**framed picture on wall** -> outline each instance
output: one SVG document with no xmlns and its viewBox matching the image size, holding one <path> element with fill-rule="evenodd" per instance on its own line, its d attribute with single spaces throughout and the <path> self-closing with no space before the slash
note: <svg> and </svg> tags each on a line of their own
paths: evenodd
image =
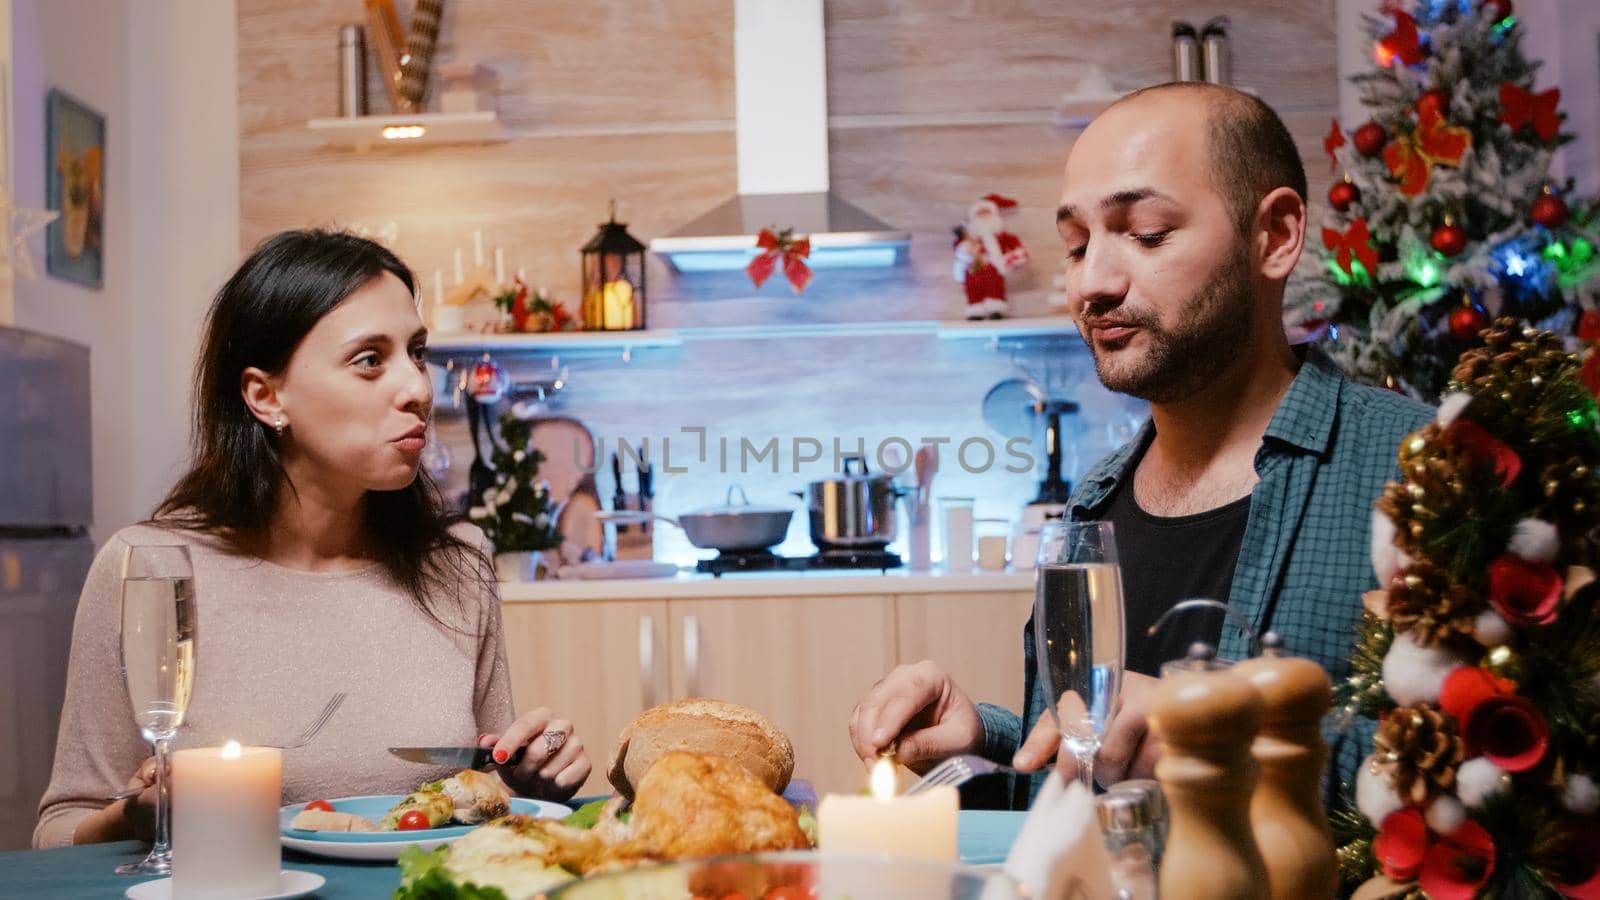
<svg viewBox="0 0 1600 900">
<path fill-rule="evenodd" d="M 61 217 L 49 225 L 46 234 L 47 270 L 51 276 L 99 289 L 103 286 L 105 117 L 64 92 L 53 88 L 46 97 L 46 207 L 61 212 Z"/>
</svg>

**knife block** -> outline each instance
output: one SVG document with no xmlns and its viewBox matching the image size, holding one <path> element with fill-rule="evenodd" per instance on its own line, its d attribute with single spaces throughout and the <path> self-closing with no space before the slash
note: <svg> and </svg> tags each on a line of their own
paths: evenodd
<svg viewBox="0 0 1600 900">
<path fill-rule="evenodd" d="M 619 560 L 653 560 L 654 521 L 647 521 L 642 523 L 619 524 L 615 526 L 615 548 L 613 558 Z M 650 511 L 650 498 L 641 498 L 637 493 L 623 494 L 624 508 Z"/>
</svg>

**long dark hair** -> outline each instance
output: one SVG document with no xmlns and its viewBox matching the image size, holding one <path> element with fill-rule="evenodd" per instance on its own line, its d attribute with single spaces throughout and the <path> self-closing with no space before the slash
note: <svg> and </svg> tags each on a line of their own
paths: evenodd
<svg viewBox="0 0 1600 900">
<path fill-rule="evenodd" d="M 386 247 L 352 234 L 319 230 L 284 231 L 263 241 L 220 289 L 211 305 L 194 377 L 193 464 L 152 514 L 155 523 L 214 534 L 240 550 L 265 536 L 287 481 L 275 433 L 252 414 L 241 394 L 241 377 L 248 367 L 279 374 L 313 326 L 354 292 L 388 271 L 415 294 L 414 274 Z M 363 526 L 382 566 L 426 615 L 440 620 L 429 595 L 455 592 L 448 587 L 492 580 L 492 567 L 482 550 L 450 532 L 459 517 L 449 512 L 425 469 L 405 488 L 367 492 Z"/>
</svg>

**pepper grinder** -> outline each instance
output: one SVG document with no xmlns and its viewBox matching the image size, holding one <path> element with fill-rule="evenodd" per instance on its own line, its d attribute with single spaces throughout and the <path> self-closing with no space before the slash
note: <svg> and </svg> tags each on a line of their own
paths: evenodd
<svg viewBox="0 0 1600 900">
<path fill-rule="evenodd" d="M 1273 633 L 1262 639 L 1263 654 L 1239 664 L 1234 671 L 1254 685 L 1264 700 L 1264 724 L 1251 749 L 1261 773 L 1250 807 L 1251 824 L 1267 870 L 1270 895 L 1275 900 L 1330 900 L 1336 895 L 1340 882 L 1332 833 L 1320 798 L 1320 777 L 1328 752 L 1320 732 L 1320 722 L 1331 706 L 1332 690 L 1329 678 L 1320 666 L 1308 659 L 1284 654 L 1282 641 Z"/>
<path fill-rule="evenodd" d="M 1248 680 L 1210 659 L 1211 649 L 1202 644 L 1191 648 L 1189 659 L 1163 667 L 1163 676 L 1153 699 L 1149 716 L 1150 729 L 1166 747 L 1155 773 L 1170 807 L 1171 827 L 1159 872 L 1159 894 L 1162 900 L 1268 900 L 1267 870 L 1252 833 L 1249 811 L 1258 768 L 1249 750 L 1265 714 L 1262 697 Z"/>
</svg>

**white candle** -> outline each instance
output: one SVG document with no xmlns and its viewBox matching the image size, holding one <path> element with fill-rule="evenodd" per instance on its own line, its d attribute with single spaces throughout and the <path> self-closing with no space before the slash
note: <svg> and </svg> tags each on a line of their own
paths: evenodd
<svg viewBox="0 0 1600 900">
<path fill-rule="evenodd" d="M 454 266 L 455 284 L 460 284 L 465 280 L 464 275 L 463 256 L 460 248 L 456 248 L 454 252 Z"/>
<path fill-rule="evenodd" d="M 231 741 L 225 747 L 181 750 L 172 755 L 172 889 L 174 898 L 257 897 L 278 893 L 281 852 L 279 840 L 279 812 L 281 792 L 281 751 L 275 748 L 243 747 Z"/>
<path fill-rule="evenodd" d="M 894 797 L 894 768 L 892 762 L 882 758 L 873 768 L 871 796 L 849 796 L 829 794 L 822 799 L 817 812 L 819 850 L 829 854 L 861 854 L 937 860 L 954 860 L 958 858 L 958 794 L 954 786 L 939 786 L 914 796 Z"/>
<path fill-rule="evenodd" d="M 526 271 L 524 267 L 519 267 L 517 271 L 517 279 L 526 285 L 527 280 L 526 275 Z"/>
<path fill-rule="evenodd" d="M 474 247 L 474 265 L 481 268 L 485 263 L 483 235 L 481 229 L 475 229 L 473 233 Z"/>
<path fill-rule="evenodd" d="M 495 277 L 497 285 L 505 285 L 505 260 L 503 247 L 496 247 L 494 252 L 495 260 Z"/>
</svg>

